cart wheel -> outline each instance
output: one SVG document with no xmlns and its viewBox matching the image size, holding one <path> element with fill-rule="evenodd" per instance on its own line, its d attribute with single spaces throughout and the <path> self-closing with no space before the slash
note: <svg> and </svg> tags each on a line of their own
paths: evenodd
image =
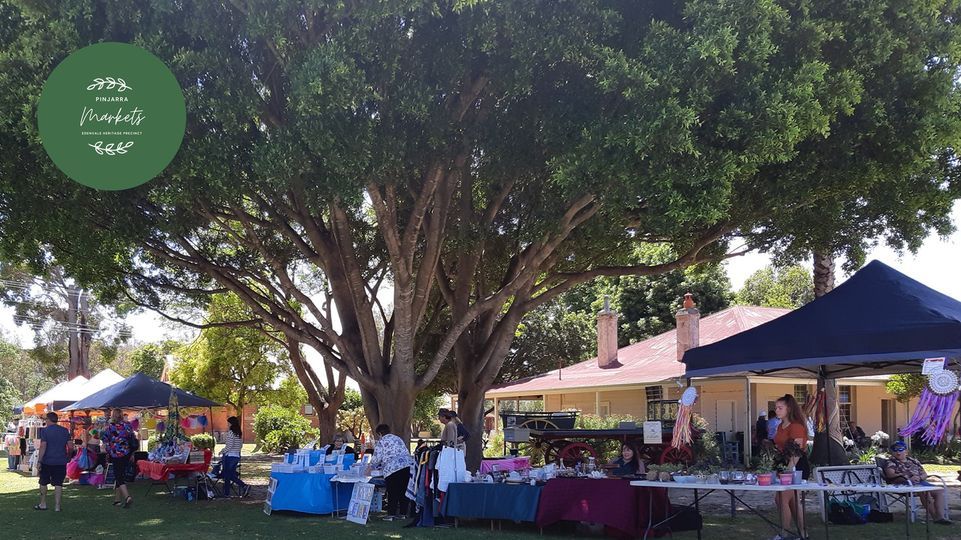
<svg viewBox="0 0 961 540">
<path fill-rule="evenodd" d="M 529 419 L 522 423 L 517 427 L 522 428 L 537 430 L 555 430 L 559 429 L 557 425 L 550 420 L 542 419 Z"/>
<path fill-rule="evenodd" d="M 546 443 L 545 454 L 545 464 L 556 463 L 559 458 L 561 450 L 570 444 L 570 441 L 562 440 L 556 440 L 554 441 L 543 441 Z"/>
<path fill-rule="evenodd" d="M 566 467 L 572 467 L 576 464 L 586 462 L 589 457 L 597 458 L 597 453 L 591 445 L 583 442 L 573 442 L 562 448 L 559 453 L 559 457 Z"/>
<path fill-rule="evenodd" d="M 667 446 L 660 455 L 659 464 L 670 463 L 680 463 L 688 465 L 694 462 L 692 450 L 687 446 L 683 446 L 679 448 L 675 448 L 671 446 Z"/>
</svg>

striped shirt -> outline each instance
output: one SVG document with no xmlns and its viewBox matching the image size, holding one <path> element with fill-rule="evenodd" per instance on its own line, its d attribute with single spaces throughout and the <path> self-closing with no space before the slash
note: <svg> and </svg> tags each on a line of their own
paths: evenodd
<svg viewBox="0 0 961 540">
<path fill-rule="evenodd" d="M 240 457 L 243 442 L 242 437 L 237 435 L 232 431 L 227 430 L 226 439 L 226 446 L 223 452 L 224 455 L 234 457 Z"/>
</svg>

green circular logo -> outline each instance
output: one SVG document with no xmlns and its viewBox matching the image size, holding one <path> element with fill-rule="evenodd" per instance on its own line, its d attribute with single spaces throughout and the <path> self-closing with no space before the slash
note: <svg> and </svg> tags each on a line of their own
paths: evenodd
<svg viewBox="0 0 961 540">
<path fill-rule="evenodd" d="M 87 186 L 104 190 L 121 190 L 141 185 L 159 174 L 175 156 L 182 142 L 186 121 L 184 97 L 177 80 L 160 59 L 142 48 L 122 43 L 100 43 L 75 51 L 58 65 L 45 83 L 38 106 L 38 127 L 43 146 L 55 165 L 72 179 Z"/>
</svg>

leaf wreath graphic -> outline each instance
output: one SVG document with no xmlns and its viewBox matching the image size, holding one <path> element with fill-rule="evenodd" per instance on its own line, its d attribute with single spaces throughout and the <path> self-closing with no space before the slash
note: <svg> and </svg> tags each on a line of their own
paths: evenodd
<svg viewBox="0 0 961 540">
<path fill-rule="evenodd" d="M 88 146 L 92 147 L 98 155 L 107 155 L 111 156 L 119 154 L 122 155 L 127 153 L 128 149 L 134 145 L 134 141 L 103 144 L 103 141 L 98 141 L 94 144 L 88 144 Z"/>
<path fill-rule="evenodd" d="M 116 88 L 118 92 L 123 92 L 127 90 L 132 90 L 132 88 L 127 84 L 123 78 L 106 77 L 102 78 L 98 77 L 93 79 L 93 83 L 87 86 L 87 90 L 101 90 L 105 89 L 110 90 Z"/>
</svg>

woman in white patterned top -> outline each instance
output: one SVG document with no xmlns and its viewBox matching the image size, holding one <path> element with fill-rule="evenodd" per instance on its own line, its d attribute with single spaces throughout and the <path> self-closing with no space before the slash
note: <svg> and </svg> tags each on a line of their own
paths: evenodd
<svg viewBox="0 0 961 540">
<path fill-rule="evenodd" d="M 414 463 L 408 445 L 399 437 L 392 434 L 389 425 L 381 424 L 376 427 L 375 432 L 378 438 L 370 464 L 368 468 L 380 468 L 383 472 L 387 493 L 387 499 L 386 510 L 388 515 L 387 519 L 403 518 L 407 515 L 408 503 L 406 496 L 406 490 L 410 475 L 410 468 Z"/>
<path fill-rule="evenodd" d="M 231 483 L 236 483 L 241 497 L 245 497 L 249 494 L 251 487 L 240 479 L 237 471 L 240 461 L 240 457 L 243 441 L 243 436 L 239 419 L 234 416 L 227 418 L 229 429 L 226 436 L 226 447 L 220 452 L 223 457 L 222 466 L 222 476 L 224 483 L 224 496 L 229 498 L 230 494 Z"/>
</svg>

